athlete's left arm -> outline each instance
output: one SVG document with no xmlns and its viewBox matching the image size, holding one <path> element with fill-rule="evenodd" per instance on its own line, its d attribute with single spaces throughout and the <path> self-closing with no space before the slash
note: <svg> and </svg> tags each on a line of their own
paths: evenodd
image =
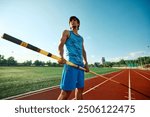
<svg viewBox="0 0 150 117">
<path fill-rule="evenodd" d="M 85 63 L 85 66 L 84 66 L 86 70 L 86 72 L 89 72 L 89 69 L 87 59 L 86 52 L 84 46 L 84 44 L 82 44 L 83 52 L 82 51 L 84 60 Z"/>
</svg>

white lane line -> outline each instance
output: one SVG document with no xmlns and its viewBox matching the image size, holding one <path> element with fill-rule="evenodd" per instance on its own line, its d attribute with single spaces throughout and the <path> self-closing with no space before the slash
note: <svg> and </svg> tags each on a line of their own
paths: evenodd
<svg viewBox="0 0 150 117">
<path fill-rule="evenodd" d="M 131 97 L 133 98 L 130 99 L 135 100 L 136 98 Z M 128 99 L 128 96 L 124 96 L 124 97 Z"/>
<path fill-rule="evenodd" d="M 135 94 L 131 92 L 131 95 L 135 95 Z M 128 92 L 124 92 L 127 93 L 128 95 Z"/>
<path fill-rule="evenodd" d="M 115 71 L 107 73 L 101 74 L 100 75 L 104 76 L 114 73 L 121 72 L 123 70 L 118 70 L 120 71 Z M 91 80 L 95 78 L 100 77 L 96 75 L 97 76 L 95 76 L 88 78 L 84 79 L 87 81 L 87 80 Z"/>
<path fill-rule="evenodd" d="M 113 76 L 106 80 L 95 86 L 84 92 L 83 95 L 98 87 L 103 84 L 107 82 L 107 81 L 111 81 L 109 80 L 119 75 L 123 72 L 125 71 L 123 71 Z"/>
<path fill-rule="evenodd" d="M 119 75 L 125 71 L 124 69 L 123 71 L 122 71 L 119 73 L 113 76 L 106 80 L 95 86 L 84 92 L 83 95 L 90 92 L 91 91 L 96 89 L 94 88 L 96 88 L 105 83 L 108 81 L 111 81 L 109 80 Z M 76 98 L 71 99 L 74 100 Z"/>
<path fill-rule="evenodd" d="M 129 85 L 128 90 L 128 100 L 131 100 L 131 81 L 130 72 L 130 68 L 129 71 L 129 75 L 128 79 L 129 77 L 128 82 L 128 87 Z"/>
<path fill-rule="evenodd" d="M 139 71 L 148 75 L 150 75 L 150 74 L 144 71 Z"/>
<path fill-rule="evenodd" d="M 30 96 L 41 93 L 55 89 L 59 87 L 59 85 L 56 86 L 45 88 L 38 90 L 32 91 L 25 93 L 14 96 L 13 96 L 6 98 L 1 99 L 3 100 L 11 100 L 11 99 L 15 100 L 26 97 Z"/>
<path fill-rule="evenodd" d="M 145 76 L 135 71 L 133 72 L 135 72 L 146 79 L 150 81 L 150 78 L 148 78 Z"/>
</svg>

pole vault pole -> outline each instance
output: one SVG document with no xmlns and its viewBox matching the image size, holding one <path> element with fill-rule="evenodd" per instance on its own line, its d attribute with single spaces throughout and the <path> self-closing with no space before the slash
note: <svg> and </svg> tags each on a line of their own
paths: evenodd
<svg viewBox="0 0 150 117">
<path fill-rule="evenodd" d="M 55 55 L 53 55 L 53 54 L 41 49 L 37 47 L 22 41 L 23 40 L 20 40 L 5 33 L 4 33 L 2 37 L 4 39 L 19 45 L 34 51 L 44 55 L 48 57 L 50 57 L 56 60 L 61 60 L 61 58 Z M 150 98 L 150 96 L 148 96 L 134 89 L 129 87 L 126 85 L 115 80 L 110 79 L 106 77 L 96 73 L 90 70 L 89 73 L 99 76 L 105 79 L 121 85 L 125 87 L 129 88 L 141 94 L 142 94 L 147 97 Z M 71 62 L 67 61 L 66 60 L 66 64 L 70 65 L 71 66 L 75 67 L 81 70 L 86 71 L 86 69 Z"/>
</svg>

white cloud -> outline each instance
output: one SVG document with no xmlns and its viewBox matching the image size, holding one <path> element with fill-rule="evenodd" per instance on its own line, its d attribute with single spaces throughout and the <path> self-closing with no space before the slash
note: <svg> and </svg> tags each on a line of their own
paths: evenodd
<svg viewBox="0 0 150 117">
<path fill-rule="evenodd" d="M 110 59 L 110 61 L 115 62 L 120 61 L 122 59 L 126 60 L 130 57 L 126 56 L 124 57 L 115 57 Z"/>
<path fill-rule="evenodd" d="M 129 56 L 134 58 L 137 57 L 144 55 L 144 51 L 138 51 L 134 52 L 131 52 L 130 51 Z"/>
<path fill-rule="evenodd" d="M 115 62 L 120 61 L 122 59 L 126 60 L 131 59 L 137 59 L 139 57 L 146 56 L 150 56 L 148 52 L 144 51 L 137 51 L 133 52 L 128 53 L 128 55 L 126 56 L 122 56 L 111 58 L 110 57 L 110 61 Z"/>
</svg>

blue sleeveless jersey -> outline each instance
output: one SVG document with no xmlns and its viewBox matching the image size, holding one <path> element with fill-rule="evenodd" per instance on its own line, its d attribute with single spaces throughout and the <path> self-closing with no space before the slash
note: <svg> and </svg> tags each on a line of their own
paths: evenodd
<svg viewBox="0 0 150 117">
<path fill-rule="evenodd" d="M 83 38 L 79 35 L 74 34 L 74 32 L 73 31 L 69 31 L 70 33 L 70 35 L 65 44 L 66 46 L 67 53 L 67 57 L 69 61 L 74 63 L 75 64 L 82 65 L 83 63 L 83 56 L 82 52 L 83 50 L 82 46 L 83 42 Z"/>
</svg>

